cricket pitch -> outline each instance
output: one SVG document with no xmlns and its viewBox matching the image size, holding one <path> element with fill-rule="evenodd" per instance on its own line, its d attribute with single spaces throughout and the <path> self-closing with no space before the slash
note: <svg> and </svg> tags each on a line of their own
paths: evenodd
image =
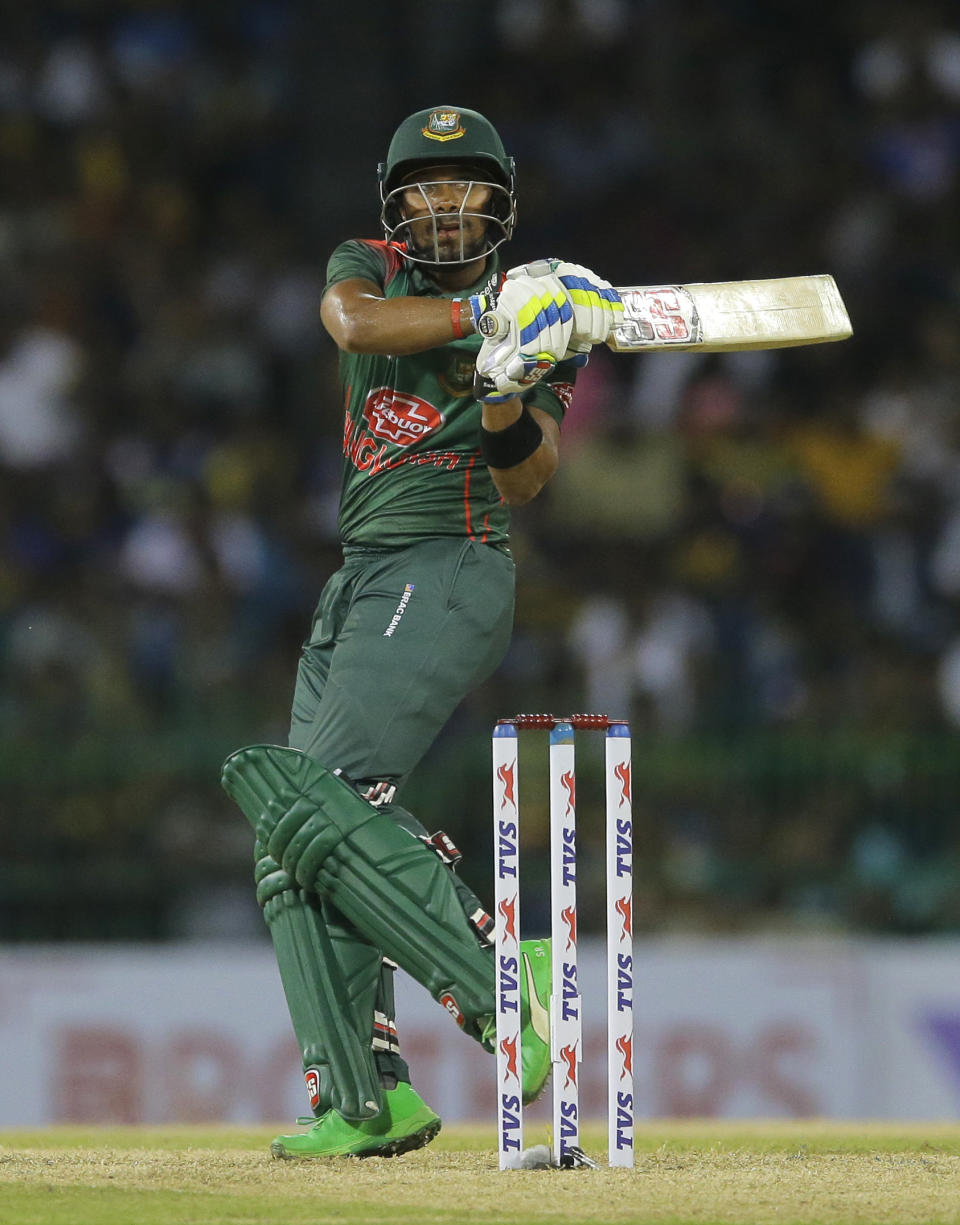
<svg viewBox="0 0 960 1225">
<path fill-rule="evenodd" d="M 637 1161 L 633 1170 L 498 1171 L 494 1127 L 450 1126 L 428 1148 L 396 1159 L 279 1162 L 269 1159 L 268 1144 L 276 1129 L 223 1127 L 115 1128 L 60 1127 L 34 1131 L 0 1131 L 0 1221 L 5 1225 L 352 1225 L 509 1225 L 635 1223 L 722 1225 L 960 1225 L 960 1123 L 753 1122 L 661 1120 L 637 1125 Z M 586 1150 L 602 1160 L 606 1141 L 603 1128 L 586 1126 L 583 1137 Z"/>
</svg>

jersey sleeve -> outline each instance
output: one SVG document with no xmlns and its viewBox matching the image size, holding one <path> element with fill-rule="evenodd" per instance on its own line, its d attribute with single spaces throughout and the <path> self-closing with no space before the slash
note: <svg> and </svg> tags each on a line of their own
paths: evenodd
<svg viewBox="0 0 960 1225">
<path fill-rule="evenodd" d="M 402 262 L 399 252 L 387 242 L 377 240 L 353 239 L 341 243 L 334 251 L 328 260 L 324 292 L 335 284 L 346 279 L 359 278 L 371 281 L 385 289 L 396 274 Z"/>
<path fill-rule="evenodd" d="M 539 408 L 548 413 L 559 425 L 562 421 L 572 402 L 577 371 L 577 367 L 568 362 L 561 362 L 528 392 L 522 397 L 526 403 Z"/>
</svg>

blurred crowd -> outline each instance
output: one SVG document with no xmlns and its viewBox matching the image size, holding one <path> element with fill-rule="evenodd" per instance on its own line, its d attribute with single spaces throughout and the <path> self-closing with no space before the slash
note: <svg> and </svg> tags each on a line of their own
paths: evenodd
<svg viewBox="0 0 960 1225">
<path fill-rule="evenodd" d="M 0 797 L 3 805 L 0 928 L 8 937 L 246 935 L 260 928 L 249 890 L 249 837 L 217 786 L 218 761 L 239 743 L 284 739 L 297 650 L 322 583 L 339 562 L 335 529 L 340 447 L 336 352 L 317 321 L 326 257 L 342 238 L 379 235 L 376 166 L 400 117 L 426 104 L 471 105 L 491 116 L 518 162 L 520 221 L 510 260 L 562 254 L 621 284 L 728 280 L 832 271 L 845 295 L 856 335 L 844 344 L 778 352 L 628 358 L 595 351 L 565 425 L 561 472 L 543 497 L 514 517 L 520 592 L 516 640 L 498 676 L 463 707 L 411 785 L 410 802 L 466 845 L 480 888 L 490 830 L 484 801 L 489 720 L 519 709 L 585 708 L 633 717 L 638 753 L 635 788 L 646 851 L 639 928 L 787 925 L 919 932 L 960 927 L 960 855 L 955 808 L 960 687 L 960 18 L 953 3 L 840 1 L 827 9 L 783 0 L 498 0 L 487 5 L 308 5 L 297 0 L 241 0 L 233 6 L 177 0 L 40 0 L 0 25 L 0 440 Z"/>
</svg>

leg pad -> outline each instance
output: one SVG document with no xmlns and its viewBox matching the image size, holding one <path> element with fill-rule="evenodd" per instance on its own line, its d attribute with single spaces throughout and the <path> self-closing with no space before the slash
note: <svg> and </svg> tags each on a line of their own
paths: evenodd
<svg viewBox="0 0 960 1225">
<path fill-rule="evenodd" d="M 479 1040 L 485 1022 L 494 1009 L 494 968 L 489 952 L 482 951 L 460 905 L 451 873 L 427 846 L 357 794 L 351 786 L 297 750 L 273 746 L 253 746 L 234 753 L 223 766 L 223 786 L 245 813 L 270 856 L 304 888 L 330 900 L 366 938 L 429 990 L 467 1031 Z"/>
<path fill-rule="evenodd" d="M 273 942 L 290 1015 L 305 1067 L 315 1069 L 315 1110 L 320 1113 L 332 1107 L 350 1120 L 376 1117 L 383 1105 L 380 1079 L 372 1046 L 373 1004 L 380 981 L 380 954 L 357 934 L 327 920 L 318 903 L 306 897 L 287 872 L 259 846 L 256 873 L 258 895 Z"/>
</svg>

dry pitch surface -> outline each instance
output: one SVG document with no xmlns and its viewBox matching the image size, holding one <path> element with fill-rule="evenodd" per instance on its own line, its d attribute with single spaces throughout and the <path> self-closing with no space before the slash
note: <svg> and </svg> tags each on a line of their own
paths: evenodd
<svg viewBox="0 0 960 1225">
<path fill-rule="evenodd" d="M 639 1127 L 635 1170 L 497 1171 L 493 1129 L 450 1127 L 427 1149 L 399 1158 L 296 1163 L 271 1161 L 267 1150 L 271 1129 L 190 1128 L 56 1129 L 28 1132 L 0 1131 L 0 1225 L 307 1225 L 393 1224 L 534 1225 L 541 1223 L 729 1223 L 739 1225 L 835 1225 L 960 1223 L 960 1125 L 796 1122 L 751 1123 L 663 1121 Z M 603 1154 L 605 1141 L 600 1129 L 587 1129 L 583 1140 L 591 1155 Z"/>
</svg>

